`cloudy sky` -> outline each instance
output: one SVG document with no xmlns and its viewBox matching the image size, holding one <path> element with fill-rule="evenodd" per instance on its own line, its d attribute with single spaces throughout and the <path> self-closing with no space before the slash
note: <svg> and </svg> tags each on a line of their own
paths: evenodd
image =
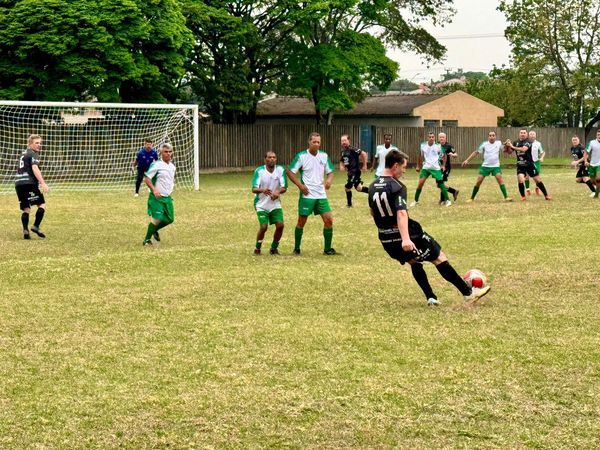
<svg viewBox="0 0 600 450">
<path fill-rule="evenodd" d="M 400 71 L 399 78 L 411 80 L 415 82 L 439 80 L 446 70 L 455 71 L 460 68 L 466 71 L 476 71 L 487 72 L 492 69 L 494 64 L 498 66 L 509 65 L 510 46 L 504 36 L 506 22 L 504 14 L 496 10 L 499 4 L 498 0 L 454 0 L 454 6 L 457 12 L 450 23 L 441 28 L 425 24 L 425 28 L 447 48 L 446 60 L 433 62 L 428 66 L 415 54 L 389 50 L 388 55 L 400 64 Z"/>
</svg>

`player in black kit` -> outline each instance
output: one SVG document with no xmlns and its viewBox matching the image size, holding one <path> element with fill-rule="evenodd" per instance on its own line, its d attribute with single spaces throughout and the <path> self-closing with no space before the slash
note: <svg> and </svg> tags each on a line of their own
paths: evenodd
<svg viewBox="0 0 600 450">
<path fill-rule="evenodd" d="M 440 161 L 440 165 L 442 168 L 443 182 L 446 183 L 448 193 L 453 195 L 453 199 L 456 203 L 457 197 L 458 199 L 459 190 L 453 188 L 448 185 L 448 180 L 451 170 L 451 159 L 457 157 L 457 154 L 454 148 L 451 144 L 447 142 L 447 135 L 442 132 L 438 134 L 438 141 L 442 149 L 442 158 Z M 444 197 L 443 192 L 440 192 L 440 204 L 444 203 Z"/>
<path fill-rule="evenodd" d="M 570 150 L 573 160 L 571 163 L 571 167 L 577 167 L 578 169 L 576 176 L 576 183 L 584 183 L 588 186 L 592 193 L 591 196 L 595 196 L 596 189 L 593 182 L 590 180 L 588 170 L 585 164 L 585 160 L 584 155 L 585 148 L 581 145 L 580 140 L 578 136 L 574 136 L 572 139 L 572 146 Z"/>
<path fill-rule="evenodd" d="M 428 305 L 433 306 L 440 304 L 432 289 L 422 264 L 427 261 L 433 263 L 444 279 L 453 284 L 464 296 L 467 301 L 474 302 L 488 293 L 491 287 L 487 286 L 480 289 L 469 287 L 450 264 L 446 256 L 442 251 L 440 245 L 428 234 L 424 231 L 419 223 L 409 218 L 407 210 L 407 187 L 398 179 L 406 172 L 408 156 L 396 150 L 392 150 L 386 155 L 384 172 L 369 187 L 369 205 L 379 232 L 379 238 L 388 255 L 402 264 L 410 263 L 413 276 L 425 295 Z"/>
<path fill-rule="evenodd" d="M 22 213 L 21 217 L 24 239 L 30 239 L 29 224 L 29 216 L 31 209 L 31 205 L 37 205 L 38 208 L 36 212 L 34 224 L 31 230 L 41 238 L 45 238 L 45 234 L 39 229 L 45 213 L 45 200 L 42 192 L 40 192 L 40 187 L 45 194 L 49 189 L 42 176 L 39 166 L 39 155 L 42 145 L 42 138 L 38 135 L 31 135 L 28 140 L 28 148 L 22 154 L 19 160 L 19 164 L 15 181 L 15 186 Z"/>
<path fill-rule="evenodd" d="M 505 152 L 509 154 L 515 151 L 517 158 L 517 168 L 518 186 L 522 201 L 526 201 L 525 184 L 525 176 L 527 175 L 532 178 L 533 178 L 537 186 L 543 194 L 546 200 L 551 200 L 534 164 L 531 151 L 532 142 L 529 141 L 528 131 L 522 128 L 519 132 L 519 139 L 513 142 L 509 140 L 505 140 Z"/>
<path fill-rule="evenodd" d="M 363 171 L 367 171 L 367 163 L 366 152 L 358 148 L 351 146 L 348 135 L 341 135 L 341 144 L 342 148 L 340 160 L 340 172 L 345 170 L 349 173 L 345 187 L 347 202 L 347 207 L 352 207 L 352 186 L 361 192 L 368 192 L 367 188 L 362 186 L 361 173 L 361 166 Z"/>
</svg>

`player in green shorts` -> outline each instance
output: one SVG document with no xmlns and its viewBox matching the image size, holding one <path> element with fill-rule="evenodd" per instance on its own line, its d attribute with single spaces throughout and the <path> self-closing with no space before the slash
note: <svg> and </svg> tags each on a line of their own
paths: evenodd
<svg viewBox="0 0 600 450">
<path fill-rule="evenodd" d="M 335 255 L 337 251 L 331 246 L 333 235 L 333 218 L 326 192 L 332 185 L 334 167 L 327 153 L 320 150 L 321 138 L 318 133 L 312 132 L 309 137 L 309 148 L 297 154 L 287 170 L 288 178 L 299 188 L 300 192 L 298 207 L 298 219 L 295 232 L 294 254 L 300 255 L 303 230 L 310 214 L 320 215 L 323 221 L 324 251 L 324 255 Z M 296 174 L 300 174 L 299 179 Z"/>
<path fill-rule="evenodd" d="M 437 185 L 441 191 L 442 200 L 441 204 L 445 206 L 451 206 L 452 202 L 448 199 L 448 191 L 444 183 L 442 168 L 440 165 L 440 161 L 443 151 L 439 143 L 435 143 L 435 133 L 429 132 L 427 141 L 420 144 L 420 151 L 416 169 L 419 173 L 419 179 L 417 188 L 415 194 L 414 201 L 408 206 L 413 207 L 417 205 L 424 185 L 429 176 L 435 179 Z"/>
<path fill-rule="evenodd" d="M 144 181 L 150 190 L 147 209 L 150 220 L 145 238 L 143 242 L 144 246 L 152 245 L 151 237 L 154 237 L 156 241 L 160 241 L 160 236 L 158 231 L 170 224 L 174 222 L 174 209 L 171 195 L 174 188 L 175 167 L 172 162 L 173 149 L 170 144 L 165 143 L 160 146 L 159 159 L 153 163 L 145 174 Z"/>
<path fill-rule="evenodd" d="M 537 139 L 537 135 L 536 131 L 531 130 L 528 134 L 528 139 L 532 144 L 531 148 L 532 158 L 536 169 L 538 174 L 541 174 L 541 164 L 543 161 L 545 156 L 545 152 L 541 143 Z M 526 174 L 525 181 L 526 195 L 531 195 L 530 184 L 530 177 Z M 541 195 L 540 189 L 536 185 L 536 195 Z"/>
<path fill-rule="evenodd" d="M 488 140 L 483 142 L 474 152 L 472 152 L 462 164 L 462 167 L 466 167 L 470 160 L 478 155 L 482 155 L 483 161 L 480 167 L 478 176 L 470 198 L 466 202 L 473 202 L 485 178 L 490 175 L 496 178 L 505 201 L 512 201 L 512 198 L 508 197 L 507 191 L 504 183 L 500 166 L 500 154 L 503 147 L 502 143 L 496 139 L 496 134 L 493 130 L 488 133 Z"/>
<path fill-rule="evenodd" d="M 258 167 L 254 172 L 252 184 L 252 192 L 255 194 L 254 205 L 259 222 L 259 229 L 257 235 L 254 255 L 260 255 L 262 243 L 266 232 L 270 224 L 275 224 L 275 230 L 272 243 L 270 249 L 270 255 L 279 255 L 278 246 L 283 233 L 284 225 L 283 211 L 281 206 L 280 195 L 286 192 L 287 186 L 287 179 L 284 167 L 276 164 L 277 160 L 276 154 L 272 151 L 268 151 L 265 155 L 265 165 Z"/>
</svg>

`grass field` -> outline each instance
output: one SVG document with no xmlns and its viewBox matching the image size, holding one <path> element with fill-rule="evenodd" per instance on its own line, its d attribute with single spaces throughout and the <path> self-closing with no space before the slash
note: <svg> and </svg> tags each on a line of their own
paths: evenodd
<svg viewBox="0 0 600 450">
<path fill-rule="evenodd" d="M 477 171 L 455 169 L 450 183 L 461 191 L 458 203 L 447 209 L 437 206 L 438 193 L 431 181 L 425 186 L 420 206 L 410 212 L 437 239 L 459 273 L 475 267 L 487 273 L 494 289 L 478 306 L 465 307 L 459 293 L 442 279 L 432 265 L 426 269 L 443 306 L 429 309 L 408 268 L 389 259 L 381 247 L 363 195 L 355 193 L 355 208 L 344 209 L 343 174 L 337 174 L 330 196 L 334 212 L 334 246 L 342 256 L 322 256 L 321 220 L 311 217 L 305 230 L 302 257 L 291 256 L 297 196 L 294 185 L 283 199 L 287 223 L 279 256 L 252 256 L 257 223 L 252 207 L 249 174 L 203 176 L 201 192 L 175 192 L 176 222 L 162 232 L 162 242 L 151 248 L 141 246 L 147 222 L 144 198 L 133 199 L 130 191 L 103 193 L 49 193 L 44 240 L 22 241 L 16 195 L 0 195 L 0 449 L 141 448 L 594 448 L 600 447 L 600 266 L 598 262 L 600 202 L 589 198 L 587 186 L 575 184 L 573 170 L 547 168 L 542 175 L 554 201 L 533 196 L 526 202 L 503 203 L 496 182 L 488 177 L 475 203 L 466 204 Z M 510 195 L 518 197 L 514 170 L 504 171 Z M 411 198 L 417 181 L 413 170 L 406 177 Z"/>
</svg>

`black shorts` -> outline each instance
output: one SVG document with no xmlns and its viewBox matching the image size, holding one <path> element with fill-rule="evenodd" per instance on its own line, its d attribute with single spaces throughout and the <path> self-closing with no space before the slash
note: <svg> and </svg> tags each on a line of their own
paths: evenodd
<svg viewBox="0 0 600 450">
<path fill-rule="evenodd" d="M 449 181 L 448 180 L 448 178 L 451 171 L 451 167 L 450 169 L 447 169 L 442 172 L 443 178 L 442 177 L 443 182 Z"/>
<path fill-rule="evenodd" d="M 534 177 L 538 175 L 540 175 L 539 174 L 536 168 L 533 164 L 529 164 L 527 165 L 518 165 L 517 168 L 517 174 L 521 174 L 531 176 L 529 177 Z"/>
<path fill-rule="evenodd" d="M 23 210 L 33 205 L 40 205 L 46 203 L 43 195 L 40 191 L 38 185 L 25 184 L 23 185 L 17 185 L 15 186 L 18 199 L 20 203 L 20 209 Z"/>
<path fill-rule="evenodd" d="M 411 239 L 417 248 L 417 251 L 407 252 L 402 249 L 402 243 L 400 239 L 392 239 L 391 242 L 381 242 L 384 248 L 391 258 L 398 260 L 402 264 L 414 260 L 421 263 L 426 261 L 431 262 L 437 259 L 441 252 L 441 246 L 429 235 L 425 231 L 418 237 L 411 237 Z"/>
<path fill-rule="evenodd" d="M 576 178 L 580 178 L 589 177 L 589 175 L 587 167 L 583 166 L 579 166 L 576 176 Z"/>
<path fill-rule="evenodd" d="M 349 189 L 354 186 L 355 188 L 360 184 L 362 184 L 361 176 L 361 172 L 360 171 L 358 172 L 349 172 L 345 186 L 346 189 Z"/>
</svg>

